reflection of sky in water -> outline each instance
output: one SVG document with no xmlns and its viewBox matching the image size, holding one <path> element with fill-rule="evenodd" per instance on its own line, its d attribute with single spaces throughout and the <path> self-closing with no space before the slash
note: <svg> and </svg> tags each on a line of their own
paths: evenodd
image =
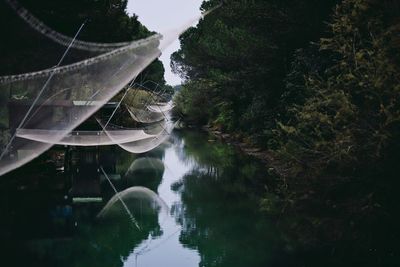
<svg viewBox="0 0 400 267">
<path fill-rule="evenodd" d="M 227 145 L 211 140 L 205 135 L 188 131 L 175 131 L 171 138 L 171 143 L 163 145 L 145 154 L 131 154 L 121 150 L 102 150 L 112 159 L 108 171 L 116 187 L 126 201 L 127 206 L 141 227 L 141 232 L 136 228 L 119 202 L 115 202 L 104 216 L 95 218 L 99 211 L 104 207 L 105 203 L 86 203 L 73 205 L 66 217 L 61 214 L 65 207 L 56 208 L 51 195 L 22 192 L 17 194 L 0 187 L 0 210 L 2 215 L 0 236 L 9 236 L 10 240 L 0 243 L 5 245 L 9 251 L 0 249 L 5 262 L 14 262 L 17 257 L 22 263 L 12 266 L 137 266 L 160 267 L 166 266 L 181 267 L 204 266 L 233 267 L 265 267 L 272 257 L 285 259 L 280 252 L 283 247 L 275 229 L 258 211 L 258 197 L 254 195 L 258 188 L 261 192 L 263 188 L 257 181 L 265 177 L 265 169 L 252 160 L 244 158 Z M 133 192 L 139 185 L 156 191 L 169 207 L 170 211 L 156 213 L 160 210 L 146 210 L 146 203 L 154 199 L 150 193 L 149 198 L 134 194 L 127 198 L 125 192 Z M 107 181 L 102 180 L 102 195 L 105 201 L 112 203 L 114 192 Z M 18 237 L 23 237 L 24 242 L 18 241 Z M 114 172 L 111 163 L 116 164 Z M 129 181 L 124 177 L 128 172 Z M 48 211 L 53 216 L 48 218 Z"/>
<path fill-rule="evenodd" d="M 198 266 L 200 261 L 200 257 L 197 251 L 186 248 L 179 242 L 180 231 L 180 227 L 172 216 L 166 219 L 159 218 L 161 227 L 163 232 L 162 236 L 153 240 L 150 238 L 142 242 L 124 262 L 124 266 L 183 266 L 187 267 L 194 266 Z M 162 181 L 158 188 L 159 195 L 171 209 L 173 204 L 180 202 L 180 195 L 172 190 L 171 186 L 178 181 L 193 168 L 193 164 L 182 162 L 179 158 L 175 149 L 172 145 L 165 149 L 165 155 L 163 161 L 165 166 L 165 170 L 163 176 Z"/>
</svg>

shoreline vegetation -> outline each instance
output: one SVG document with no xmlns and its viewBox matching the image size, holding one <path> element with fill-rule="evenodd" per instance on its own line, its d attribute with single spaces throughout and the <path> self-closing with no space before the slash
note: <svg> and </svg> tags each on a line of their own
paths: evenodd
<svg viewBox="0 0 400 267">
<path fill-rule="evenodd" d="M 326 257 L 326 266 L 337 266 L 346 262 L 346 266 L 357 266 L 367 264 L 373 264 L 370 266 L 395 266 L 399 260 L 399 251 L 396 244 L 399 236 L 396 225 L 398 221 L 395 214 L 391 214 L 379 204 L 373 202 L 374 193 L 365 195 L 365 191 L 371 188 L 356 189 L 360 186 L 366 187 L 362 178 L 352 177 L 337 177 L 332 173 L 318 181 L 309 177 L 299 175 L 294 182 L 285 162 L 280 159 L 272 152 L 244 140 L 243 136 L 231 134 L 212 127 L 208 125 L 192 125 L 181 122 L 180 129 L 194 130 L 201 131 L 212 137 L 207 141 L 211 143 L 218 140 L 234 147 L 244 154 L 258 160 L 268 168 L 264 197 L 260 199 L 260 204 L 259 208 L 267 217 L 275 222 L 287 242 L 288 250 L 305 255 L 316 253 L 320 256 Z"/>
<path fill-rule="evenodd" d="M 241 1 L 230 1 L 180 37 L 181 49 L 172 56 L 174 70 L 184 78 L 185 82 L 175 97 L 175 115 L 193 127 L 202 128 L 237 146 L 244 152 L 262 160 L 269 168 L 270 183 L 265 185 L 266 191 L 260 206 L 267 216 L 276 217 L 279 224 L 293 234 L 290 239 L 300 247 L 329 247 L 329 259 L 337 258 L 337 264 L 344 260 L 358 264 L 362 262 L 374 263 L 378 266 L 393 266 L 399 261 L 400 253 L 396 240 L 400 235 L 397 225 L 399 218 L 397 204 L 400 200 L 396 191 L 399 187 L 400 123 L 400 3 L 391 0 L 293 1 L 255 1 L 246 5 Z M 218 1 L 208 1 L 203 4 L 203 10 L 212 7 Z M 297 219 L 285 222 L 285 217 Z"/>
</svg>

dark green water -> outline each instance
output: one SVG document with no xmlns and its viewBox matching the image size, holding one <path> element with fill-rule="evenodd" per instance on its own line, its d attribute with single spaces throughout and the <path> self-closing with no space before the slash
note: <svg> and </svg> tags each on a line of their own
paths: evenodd
<svg viewBox="0 0 400 267">
<path fill-rule="evenodd" d="M 1 184 L 1 259 L 5 266 L 174 266 L 178 267 L 201 266 L 263 266 L 278 260 L 282 249 L 281 242 L 274 227 L 259 212 L 259 196 L 263 191 L 261 184 L 266 175 L 262 165 L 240 154 L 232 147 L 209 139 L 206 135 L 193 132 L 176 132 L 168 143 L 153 151 L 144 155 L 133 155 L 118 149 L 113 152 L 116 159 L 116 173 L 121 174 L 122 179 L 114 182 L 120 191 L 132 186 L 143 186 L 155 191 L 170 209 L 155 209 L 151 212 L 143 212 L 143 206 L 151 200 L 145 197 L 141 201 L 142 210 L 130 200 L 127 204 L 142 230 L 135 228 L 119 202 L 114 204 L 113 211 L 105 217 L 97 218 L 98 214 L 113 194 L 110 185 L 103 179 L 101 186 L 104 201 L 100 203 L 81 203 L 77 204 L 63 198 L 65 192 L 54 190 L 56 177 L 41 177 L 36 181 L 21 176 L 19 180 Z"/>
<path fill-rule="evenodd" d="M 124 197 L 127 206 L 139 225 L 140 231 L 132 222 L 120 202 L 107 204 L 114 194 L 107 180 L 102 179 L 100 184 L 102 201 L 97 203 L 72 203 L 70 186 L 60 186 L 61 177 L 55 175 L 43 174 L 38 177 L 26 177 L 22 174 L 15 179 L 2 182 L 0 189 L 0 252 L 1 266 L 136 266 L 159 267 L 163 266 L 186 267 L 196 266 L 213 267 L 307 266 L 321 266 L 324 261 L 322 254 L 303 255 L 293 250 L 285 236 L 276 228 L 276 224 L 259 211 L 259 200 L 264 191 L 263 185 L 267 176 L 264 166 L 253 159 L 241 154 L 231 146 L 212 140 L 205 134 L 187 131 L 176 131 L 166 144 L 144 155 L 133 155 L 116 148 L 103 151 L 100 155 L 115 161 L 114 172 L 120 175 L 113 182 L 119 191 L 129 192 Z M 156 193 L 158 197 L 142 190 L 144 186 Z"/>
</svg>

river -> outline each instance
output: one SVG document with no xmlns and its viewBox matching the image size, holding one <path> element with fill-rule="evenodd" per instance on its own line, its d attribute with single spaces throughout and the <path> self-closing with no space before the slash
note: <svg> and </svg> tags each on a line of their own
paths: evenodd
<svg viewBox="0 0 400 267">
<path fill-rule="evenodd" d="M 115 175 L 108 174 L 117 190 L 125 192 L 121 197 L 134 218 L 135 224 L 129 217 L 120 200 L 115 198 L 113 190 L 105 178 L 101 178 L 101 196 L 91 201 L 71 200 L 71 188 L 66 192 L 57 187 L 56 178 L 43 176 L 33 180 L 20 177 L 2 183 L 1 190 L 0 254 L 3 266 L 129 266 L 220 267 L 297 266 L 290 255 L 292 249 L 270 219 L 260 212 L 260 198 L 265 190 L 263 186 L 267 177 L 265 167 L 255 159 L 242 154 L 233 147 L 216 140 L 204 133 L 176 130 L 168 141 L 158 148 L 145 154 L 134 155 L 117 148 L 105 151 L 115 160 Z M 151 189 L 155 194 L 143 188 Z"/>
</svg>

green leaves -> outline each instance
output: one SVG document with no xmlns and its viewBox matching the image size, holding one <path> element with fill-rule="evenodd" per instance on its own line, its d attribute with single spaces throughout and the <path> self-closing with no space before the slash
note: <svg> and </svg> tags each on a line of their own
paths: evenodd
<svg viewBox="0 0 400 267">
<path fill-rule="evenodd" d="M 308 165 L 320 166 L 316 171 L 322 171 L 333 163 L 344 168 L 360 166 L 377 160 L 384 155 L 385 148 L 392 138 L 399 135 L 399 128 L 388 127 L 388 122 L 396 119 L 399 109 L 398 100 L 400 96 L 397 88 L 400 69 L 400 65 L 395 60 L 399 53 L 393 49 L 393 44 L 389 40 L 395 37 L 393 29 L 399 29 L 398 22 L 384 19 L 385 7 L 380 1 L 370 0 L 345 0 L 338 7 L 335 13 L 333 22 L 330 26 L 332 33 L 332 37 L 320 39 L 320 53 L 333 55 L 331 63 L 324 75 L 320 76 L 317 72 L 310 72 L 305 78 L 307 82 L 304 86 L 308 88 L 312 88 L 304 103 L 288 109 L 291 115 L 288 124 L 278 123 L 281 136 L 287 136 L 286 144 L 279 151 L 286 151 L 285 147 L 292 147 L 294 141 L 299 148 L 296 153 L 296 158 L 308 158 Z M 301 58 L 306 63 L 310 58 Z"/>
<path fill-rule="evenodd" d="M 210 123 L 224 130 L 243 132 L 254 137 L 263 143 L 262 138 L 265 129 L 270 129 L 273 124 L 281 103 L 280 99 L 285 90 L 284 80 L 288 69 L 288 62 L 296 49 L 305 45 L 319 33 L 323 27 L 322 21 L 330 10 L 333 0 L 326 1 L 322 3 L 308 0 L 296 1 L 272 1 L 257 0 L 251 1 L 234 0 L 226 3 L 205 18 L 198 24 L 197 28 L 193 28 L 181 36 L 181 49 L 172 56 L 173 70 L 187 80 L 187 87 L 195 90 L 198 86 L 190 84 L 212 82 L 214 86 L 208 89 L 208 99 L 212 98 L 213 105 L 207 105 L 209 109 L 203 109 L 203 116 L 196 112 L 196 117 L 202 118 L 203 123 Z M 203 98 L 204 86 L 199 93 L 186 93 L 186 97 L 196 97 Z M 204 10 L 216 5 L 218 1 L 210 1 L 203 4 Z M 184 114 L 187 118 L 194 119 L 190 114 Z M 187 107 L 187 112 L 193 108 Z"/>
</svg>

